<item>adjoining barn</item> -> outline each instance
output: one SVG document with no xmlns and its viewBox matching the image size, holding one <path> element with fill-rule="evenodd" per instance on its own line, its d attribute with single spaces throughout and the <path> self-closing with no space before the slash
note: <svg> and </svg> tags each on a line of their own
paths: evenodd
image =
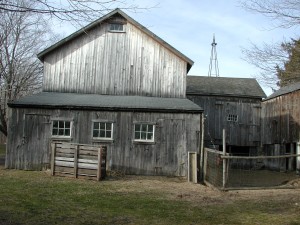
<svg viewBox="0 0 300 225">
<path fill-rule="evenodd" d="M 269 155 L 300 154 L 300 82 L 298 82 L 285 87 L 283 87 L 271 95 L 262 102 L 262 140 L 264 151 Z M 281 170 L 296 170 L 296 157 L 281 160 L 276 163 L 281 163 Z M 297 167 L 298 173 L 300 173 L 300 160 Z"/>
<path fill-rule="evenodd" d="M 251 78 L 239 78 L 217 77 L 191 76 L 187 76 L 187 98 L 203 108 L 205 116 L 205 126 L 204 145 L 207 147 L 211 147 L 222 151 L 222 131 L 225 127 L 226 133 L 226 138 L 227 152 L 236 155 L 251 155 L 256 154 L 261 145 L 261 99 L 267 97 L 256 80 Z"/>
<path fill-rule="evenodd" d="M 188 164 L 188 151 L 199 153 L 202 142 L 202 108 L 192 102 L 186 98 L 186 76 L 193 63 L 190 59 L 178 51 L 120 10 L 117 9 L 43 51 L 38 56 L 44 65 L 43 92 L 10 103 L 10 112 L 7 147 L 6 168 L 29 169 L 41 169 L 49 167 L 50 159 L 50 142 L 55 140 L 82 144 L 107 145 L 107 170 L 120 170 L 128 174 L 165 175 L 187 176 Z"/>
</svg>

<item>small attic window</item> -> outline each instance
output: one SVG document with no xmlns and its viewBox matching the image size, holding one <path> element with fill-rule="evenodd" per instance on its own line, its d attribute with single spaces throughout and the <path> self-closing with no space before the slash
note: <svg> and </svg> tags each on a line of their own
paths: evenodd
<svg viewBox="0 0 300 225">
<path fill-rule="evenodd" d="M 227 121 L 236 122 L 238 122 L 238 115 L 230 114 L 228 114 L 227 117 Z"/>
<path fill-rule="evenodd" d="M 114 32 L 124 32 L 124 25 L 119 23 L 110 23 L 109 26 L 109 31 Z"/>
</svg>

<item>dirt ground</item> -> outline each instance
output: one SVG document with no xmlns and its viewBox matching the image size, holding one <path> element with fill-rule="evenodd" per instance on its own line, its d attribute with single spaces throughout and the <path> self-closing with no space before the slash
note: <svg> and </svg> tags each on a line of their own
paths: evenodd
<svg viewBox="0 0 300 225">
<path fill-rule="evenodd" d="M 300 206 L 300 178 L 292 181 L 287 184 L 285 189 L 268 189 L 246 190 L 238 190 L 222 191 L 210 186 L 205 186 L 205 185 L 189 183 L 185 179 L 179 178 L 160 177 L 136 176 L 124 176 L 124 177 L 116 180 L 120 188 L 115 191 L 128 193 L 132 192 L 139 193 L 139 192 L 152 191 L 166 195 L 171 199 L 180 199 L 189 201 L 193 204 L 203 204 L 207 205 L 210 204 L 227 203 L 234 202 L 238 200 L 267 200 L 271 198 L 277 200 L 286 199 L 284 200 L 290 199 Z M 108 182 L 111 180 L 109 179 L 103 182 Z"/>
</svg>

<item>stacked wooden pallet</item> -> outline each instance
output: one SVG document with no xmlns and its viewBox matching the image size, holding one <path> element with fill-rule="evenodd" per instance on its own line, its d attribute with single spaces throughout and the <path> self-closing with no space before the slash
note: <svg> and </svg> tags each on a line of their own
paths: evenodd
<svg viewBox="0 0 300 225">
<path fill-rule="evenodd" d="M 79 144 L 63 142 L 54 142 L 50 144 L 52 148 L 51 161 L 51 174 L 54 175 L 65 176 L 79 178 L 86 178 L 98 180 L 98 181 L 102 179 L 106 176 L 106 156 L 107 150 L 106 146 L 95 146 Z"/>
</svg>

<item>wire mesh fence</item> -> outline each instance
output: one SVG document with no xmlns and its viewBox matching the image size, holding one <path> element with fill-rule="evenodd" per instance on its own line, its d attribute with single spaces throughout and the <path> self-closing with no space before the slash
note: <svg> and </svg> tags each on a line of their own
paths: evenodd
<svg viewBox="0 0 300 225">
<path fill-rule="evenodd" d="M 300 177 L 296 174 L 296 160 L 300 155 L 295 155 L 261 156 L 233 156 L 227 153 L 223 156 L 223 152 L 211 149 L 205 148 L 204 153 L 204 176 L 205 182 L 209 183 L 212 185 L 221 189 L 250 188 L 271 188 L 275 187 L 298 188 L 300 184 L 293 182 Z"/>
<path fill-rule="evenodd" d="M 214 186 L 219 187 L 221 188 L 223 183 L 223 161 L 221 157 L 222 153 L 222 152 L 216 150 L 205 148 L 204 151 L 204 180 Z"/>
</svg>

